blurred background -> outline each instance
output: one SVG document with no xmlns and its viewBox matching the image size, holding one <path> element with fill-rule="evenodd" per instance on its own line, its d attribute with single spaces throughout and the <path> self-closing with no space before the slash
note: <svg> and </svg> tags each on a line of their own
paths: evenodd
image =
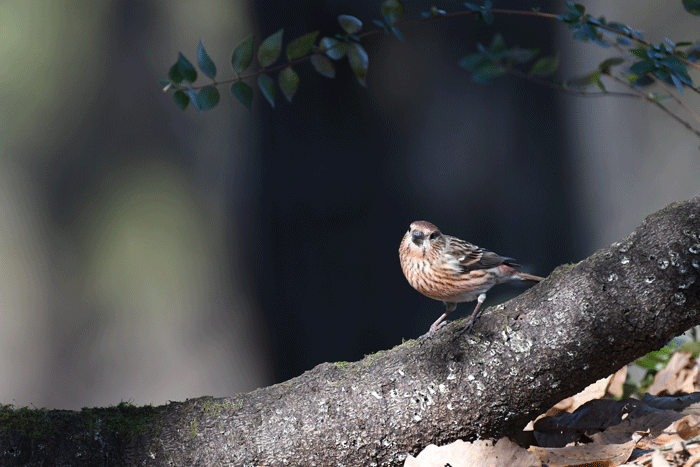
<svg viewBox="0 0 700 467">
<path fill-rule="evenodd" d="M 487 87 L 474 84 L 456 62 L 501 31 L 507 44 L 562 53 L 561 79 L 589 72 L 615 51 L 573 41 L 565 25 L 545 19 L 497 16 L 492 28 L 469 17 L 404 28 L 405 41 L 379 34 L 363 42 L 369 54 L 368 89 L 360 87 L 343 61 L 333 81 L 316 74 L 308 63 L 296 67 L 302 82 L 291 106 L 279 95 L 274 111 L 257 91 L 249 112 L 222 87 L 222 103 L 210 112 L 180 111 L 159 85 L 181 50 L 194 63 L 200 38 L 225 79 L 234 75 L 229 66 L 231 50 L 253 31 L 257 42 L 284 26 L 285 42 L 312 30 L 335 35 L 339 13 L 357 16 L 369 27 L 379 15 L 380 1 L 340 2 L 150 1 L 44 2 L 0 1 L 0 120 L 0 403 L 66 409 L 119 403 L 156 404 L 205 395 L 226 396 L 289 379 L 325 361 L 354 360 L 421 335 L 443 311 L 443 305 L 422 296 L 407 285 L 399 266 L 397 248 L 410 223 L 421 218 L 437 224 L 442 231 L 519 260 L 528 272 L 545 276 L 559 264 L 578 261 L 632 232 L 650 212 L 700 192 L 700 141 L 657 109 L 637 99 L 573 97 L 509 77 Z M 694 40 L 698 20 L 684 12 L 680 1 L 586 1 L 587 11 L 640 29 L 651 42 Z M 496 7 L 564 12 L 565 2 L 502 1 Z M 507 284 L 491 291 L 486 304 L 494 305 L 526 289 Z M 409 19 L 430 8 L 431 2 L 405 2 Z M 467 316 L 474 304 L 462 304 L 454 317 Z M 464 7 L 460 1 L 437 6 L 453 12 Z M 697 98 L 686 94 L 688 106 L 698 109 Z"/>
</svg>

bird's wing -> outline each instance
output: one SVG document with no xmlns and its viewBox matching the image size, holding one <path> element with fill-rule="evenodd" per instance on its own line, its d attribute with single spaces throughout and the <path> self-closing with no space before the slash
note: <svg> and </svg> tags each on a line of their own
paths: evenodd
<svg viewBox="0 0 700 467">
<path fill-rule="evenodd" d="M 454 237 L 450 237 L 449 242 L 449 254 L 455 258 L 462 273 L 466 273 L 474 270 L 489 269 L 504 264 L 514 267 L 520 267 L 515 263 L 513 258 L 503 257 L 490 251 Z"/>
</svg>

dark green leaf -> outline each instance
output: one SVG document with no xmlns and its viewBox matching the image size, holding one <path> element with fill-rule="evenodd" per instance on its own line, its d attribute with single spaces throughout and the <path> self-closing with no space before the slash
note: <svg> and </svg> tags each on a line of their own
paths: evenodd
<svg viewBox="0 0 700 467">
<path fill-rule="evenodd" d="M 358 18 L 348 15 L 341 15 L 337 18 L 341 27 L 347 34 L 352 35 L 356 34 L 362 30 L 362 22 Z"/>
<path fill-rule="evenodd" d="M 400 0 L 385 0 L 382 5 L 382 15 L 387 23 L 387 24 L 392 25 L 398 21 L 403 17 L 404 12 L 404 8 Z"/>
<path fill-rule="evenodd" d="M 502 76 L 506 74 L 507 72 L 503 67 L 492 63 L 488 63 L 483 66 L 479 67 L 472 75 L 472 80 L 480 84 L 487 84 Z"/>
<path fill-rule="evenodd" d="M 299 78 L 297 73 L 290 67 L 287 67 L 280 71 L 278 77 L 278 81 L 280 88 L 287 99 L 291 104 L 292 99 L 296 92 L 298 88 L 299 84 Z"/>
<path fill-rule="evenodd" d="M 251 87 L 247 84 L 243 82 L 239 81 L 240 82 L 233 83 L 231 87 L 231 92 L 244 106 L 250 110 L 253 96 L 253 91 Z"/>
<path fill-rule="evenodd" d="M 554 74 L 557 70 L 559 65 L 559 55 L 554 56 L 542 57 L 535 62 L 530 71 L 530 74 L 535 76 L 544 77 L 550 76 Z"/>
<path fill-rule="evenodd" d="M 347 54 L 349 62 L 354 74 L 361 85 L 366 87 L 366 83 L 365 79 L 368 67 L 368 55 L 362 46 L 358 43 L 351 43 L 348 47 Z"/>
<path fill-rule="evenodd" d="M 393 33 L 398 39 L 403 41 L 404 39 L 403 35 L 400 31 L 399 29 L 394 26 L 391 26 L 390 28 Z"/>
<path fill-rule="evenodd" d="M 601 76 L 601 72 L 597 69 L 596 71 L 581 77 L 574 78 L 566 82 L 566 86 L 569 86 L 579 88 L 584 88 L 595 84 L 602 88 Z"/>
<path fill-rule="evenodd" d="M 479 16 L 487 25 L 491 25 L 493 23 L 494 17 L 493 13 L 492 12 L 488 10 L 484 10 Z"/>
<path fill-rule="evenodd" d="M 459 66 L 468 70 L 473 71 L 488 63 L 492 63 L 489 59 L 485 58 L 483 54 L 473 54 L 463 58 L 459 62 Z"/>
<path fill-rule="evenodd" d="M 209 110 L 215 107 L 219 103 L 220 99 L 220 95 L 218 89 L 214 86 L 206 86 L 200 90 L 196 97 L 196 101 L 200 110 Z"/>
<path fill-rule="evenodd" d="M 464 4 L 469 10 L 477 12 L 480 10 L 480 7 L 477 5 L 470 3 L 464 3 Z"/>
<path fill-rule="evenodd" d="M 169 77 L 172 82 L 179 85 L 184 79 L 191 83 L 196 81 L 197 73 L 192 64 L 179 52 L 178 60 L 169 71 Z"/>
<path fill-rule="evenodd" d="M 442 16 L 446 14 L 446 11 L 444 10 L 439 9 L 435 6 L 431 6 L 430 15 L 433 16 Z"/>
<path fill-rule="evenodd" d="M 319 47 L 320 51 L 325 53 L 329 57 L 334 60 L 338 60 L 345 56 L 347 49 L 347 44 L 343 42 L 338 41 L 336 38 L 325 37 L 320 40 Z"/>
<path fill-rule="evenodd" d="M 311 50 L 320 31 L 315 31 L 303 35 L 290 42 L 287 46 L 286 53 L 289 61 L 306 56 Z"/>
<path fill-rule="evenodd" d="M 170 69 L 168 73 L 168 78 L 169 76 L 170 81 L 176 84 L 180 84 L 184 79 L 184 78 L 181 73 L 177 62 Z"/>
<path fill-rule="evenodd" d="M 235 73 L 239 74 L 249 67 L 252 62 L 253 54 L 254 35 L 251 34 L 238 45 L 233 52 L 231 60 L 232 68 Z"/>
<path fill-rule="evenodd" d="M 692 81 L 689 75 L 688 75 L 686 66 L 684 62 L 677 58 L 673 56 L 669 56 L 664 60 L 660 61 L 661 64 L 666 66 L 670 70 L 672 74 L 676 75 L 679 79 L 689 85 L 692 85 Z"/>
<path fill-rule="evenodd" d="M 182 75 L 184 79 L 191 83 L 197 79 L 197 73 L 193 65 L 181 54 L 179 54 L 178 62 L 178 66 Z"/>
<path fill-rule="evenodd" d="M 696 16 L 700 15 L 700 0 L 683 0 L 683 5 L 686 10 L 687 11 L 691 14 Z"/>
<path fill-rule="evenodd" d="M 162 86 L 168 86 L 172 85 L 172 81 L 166 80 L 160 80 L 159 83 Z"/>
<path fill-rule="evenodd" d="M 629 53 L 630 52 L 637 57 L 642 59 L 646 59 L 647 57 L 647 49 L 644 47 L 641 47 L 633 49 L 629 49 Z"/>
<path fill-rule="evenodd" d="M 610 67 L 618 65 L 624 63 L 624 59 L 620 57 L 614 57 L 605 60 L 599 64 L 598 69 L 602 72 L 608 74 L 610 71 Z"/>
<path fill-rule="evenodd" d="M 653 71 L 657 67 L 650 61 L 644 60 L 646 61 L 635 62 L 630 68 L 630 72 L 636 75 L 642 76 L 649 72 Z"/>
<path fill-rule="evenodd" d="M 585 12 L 585 7 L 582 5 L 567 1 L 567 6 L 575 10 L 581 15 L 583 15 Z"/>
<path fill-rule="evenodd" d="M 489 52 L 496 54 L 503 52 L 506 48 L 505 40 L 501 34 L 497 33 L 493 38 L 489 48 Z"/>
<path fill-rule="evenodd" d="M 198 65 L 201 71 L 207 76 L 213 80 L 216 76 L 216 66 L 207 53 L 203 45 L 202 41 L 200 41 L 197 54 L 198 61 Z"/>
<path fill-rule="evenodd" d="M 265 68 L 273 64 L 279 58 L 282 47 L 282 43 L 283 29 L 280 30 L 266 38 L 259 47 L 257 55 L 260 65 Z"/>
<path fill-rule="evenodd" d="M 332 63 L 329 58 L 325 55 L 317 54 L 312 55 L 310 60 L 312 65 L 318 73 L 329 78 L 335 78 L 335 69 Z"/>
<path fill-rule="evenodd" d="M 196 109 L 200 112 L 202 110 L 197 101 L 197 95 L 196 91 L 192 89 L 188 89 L 187 92 L 190 99 L 190 100 Z"/>
<path fill-rule="evenodd" d="M 525 63 L 530 61 L 539 54 L 539 49 L 523 49 L 517 47 L 505 51 L 501 56 L 510 64 L 520 64 Z"/>
<path fill-rule="evenodd" d="M 190 101 L 190 99 L 188 95 L 182 90 L 178 90 L 173 94 L 173 98 L 175 102 L 182 110 L 186 109 Z"/>
<path fill-rule="evenodd" d="M 372 21 L 376 26 L 380 28 L 386 32 L 389 32 L 389 28 L 388 25 L 381 21 L 376 19 Z"/>
<path fill-rule="evenodd" d="M 272 78 L 266 74 L 261 74 L 258 78 L 258 86 L 262 92 L 264 96 L 273 108 L 275 107 L 276 86 Z"/>
<path fill-rule="evenodd" d="M 671 74 L 670 77 L 673 83 L 677 88 L 682 95 L 683 93 L 683 84 L 675 74 Z"/>
<path fill-rule="evenodd" d="M 581 5 L 568 1 L 566 2 L 568 10 L 565 14 L 558 16 L 557 15 L 557 19 L 569 25 L 570 28 L 574 29 L 578 29 L 581 25 L 581 18 L 585 12 L 585 8 Z"/>
</svg>

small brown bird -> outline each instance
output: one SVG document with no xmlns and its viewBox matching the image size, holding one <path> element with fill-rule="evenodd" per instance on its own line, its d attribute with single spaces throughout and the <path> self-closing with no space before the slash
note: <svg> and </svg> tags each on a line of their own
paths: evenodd
<svg viewBox="0 0 700 467">
<path fill-rule="evenodd" d="M 486 297 L 485 293 L 496 284 L 514 281 L 541 282 L 543 278 L 518 271 L 513 268 L 520 267 L 513 258 L 503 257 L 457 238 L 442 234 L 435 225 L 425 221 L 416 221 L 411 224 L 400 245 L 399 252 L 401 266 L 405 276 L 412 287 L 429 298 L 442 301 L 446 307 L 446 312 L 431 325 L 428 334 L 432 334 L 449 314 L 454 311 L 458 303 L 477 300 L 477 305 L 468 323 L 462 331 L 469 333 L 478 315 L 479 310 Z"/>
</svg>

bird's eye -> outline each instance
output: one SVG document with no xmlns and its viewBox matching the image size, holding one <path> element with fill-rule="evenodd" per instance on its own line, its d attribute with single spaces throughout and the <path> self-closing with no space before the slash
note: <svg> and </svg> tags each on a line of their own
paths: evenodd
<svg viewBox="0 0 700 467">
<path fill-rule="evenodd" d="M 439 231 L 434 231 L 430 234 L 429 238 L 430 240 L 434 240 L 438 238 L 441 234 Z"/>
</svg>

